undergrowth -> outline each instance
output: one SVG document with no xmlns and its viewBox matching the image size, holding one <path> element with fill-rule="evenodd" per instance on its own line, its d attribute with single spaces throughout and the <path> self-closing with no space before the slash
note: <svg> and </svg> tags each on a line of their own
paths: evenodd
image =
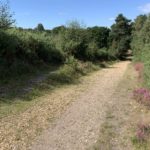
<svg viewBox="0 0 150 150">
<path fill-rule="evenodd" d="M 148 87 L 148 84 L 145 84 L 145 74 L 144 72 L 145 66 L 142 62 L 139 62 L 135 63 L 134 67 L 137 72 L 137 81 L 139 82 L 138 84 L 138 88 L 133 91 L 133 98 L 140 104 L 146 106 L 145 110 L 146 108 L 149 112 L 150 104 L 150 91 Z M 149 150 L 150 142 L 150 123 L 149 116 L 145 114 L 144 118 L 145 120 L 140 121 L 135 127 L 135 135 L 131 138 L 133 145 L 137 148 L 135 149 L 144 150 Z"/>
<path fill-rule="evenodd" d="M 23 86 L 17 85 L 15 84 L 13 88 L 11 87 L 10 87 L 5 91 L 6 93 L 0 94 L 0 118 L 6 116 L 10 114 L 13 114 L 24 110 L 29 107 L 29 106 L 34 104 L 38 101 L 37 98 L 38 97 L 42 96 L 44 94 L 62 86 L 62 85 L 73 84 L 71 83 L 75 84 L 78 83 L 80 77 L 86 75 L 91 72 L 99 69 L 100 67 L 90 62 L 84 62 L 78 61 L 72 57 L 70 57 L 65 63 L 65 64 L 54 71 L 51 71 L 46 78 L 47 79 L 43 79 L 41 82 L 34 85 L 30 87 L 26 86 L 25 82 Z"/>
</svg>

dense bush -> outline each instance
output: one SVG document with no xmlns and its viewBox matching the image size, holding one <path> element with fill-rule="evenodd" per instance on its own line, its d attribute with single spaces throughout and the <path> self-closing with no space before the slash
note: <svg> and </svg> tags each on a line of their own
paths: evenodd
<svg viewBox="0 0 150 150">
<path fill-rule="evenodd" d="M 0 30 L 0 66 L 1 72 L 3 72 L 0 76 L 4 76 L 4 77 L 10 74 L 11 75 L 15 74 L 14 75 L 28 72 L 30 71 L 32 67 L 37 68 L 38 68 L 38 65 L 45 64 L 45 65 L 49 63 L 62 64 L 65 60 L 64 53 L 60 50 L 56 48 L 54 44 L 49 41 L 48 43 L 48 39 L 43 37 L 45 35 L 41 35 L 42 37 L 40 38 L 40 34 L 32 33 L 24 31 L 20 31 L 15 29 L 11 29 L 11 30 L 4 31 Z"/>
<path fill-rule="evenodd" d="M 97 70 L 98 68 L 98 67 L 94 65 L 90 62 L 83 63 L 83 62 L 77 60 L 73 57 L 72 56 L 68 58 L 63 66 L 59 67 L 61 68 L 56 72 L 55 72 L 49 76 L 50 80 L 52 80 L 59 83 L 70 83 L 82 75 L 85 75 L 90 72 L 94 70 Z"/>
<path fill-rule="evenodd" d="M 121 56 L 128 50 L 130 42 L 131 37 L 130 36 L 130 21 L 123 16 L 124 15 L 119 15 L 116 20 L 116 24 L 112 26 L 111 30 L 105 27 L 94 27 L 86 28 L 76 21 L 72 21 L 66 26 L 62 26 L 56 27 L 50 31 L 51 30 L 45 30 L 43 25 L 39 24 L 35 29 L 11 28 L 3 29 L 0 30 L 0 70 L 1 74 L 0 77 L 4 77 L 8 76 L 19 75 L 32 71 L 37 68 L 41 65 L 56 64 L 64 64 L 70 57 L 74 57 L 77 61 L 90 61 L 94 62 L 99 61 L 106 61 L 114 59 Z M 68 68 L 61 71 L 70 69 L 70 73 L 74 66 L 66 65 L 64 67 Z"/>
<path fill-rule="evenodd" d="M 86 35 L 86 30 L 81 28 L 74 28 L 69 27 L 68 29 L 63 32 L 62 33 L 62 37 L 63 35 L 62 40 L 63 40 L 62 47 L 63 51 L 67 53 L 69 55 L 73 55 L 75 58 L 80 59 L 86 59 L 86 52 L 88 45 Z"/>
<path fill-rule="evenodd" d="M 1 72 L 3 72 L 0 76 L 14 75 L 18 75 L 23 74 L 27 72 L 30 72 L 31 68 L 38 68 L 39 65 L 56 64 L 63 64 L 66 60 L 72 56 L 76 59 L 84 61 L 92 61 L 109 60 L 114 58 L 108 49 L 108 39 L 109 29 L 105 28 L 98 28 L 96 27 L 88 29 L 81 27 L 76 24 L 71 24 L 71 26 L 65 27 L 60 27 L 53 29 L 51 33 L 46 31 L 28 30 L 13 28 L 5 30 L 0 30 L 0 68 Z M 93 38 L 97 35 L 98 37 Z M 103 40 L 103 36 L 105 37 Z"/>
<path fill-rule="evenodd" d="M 105 27 L 100 27 L 97 26 L 88 28 L 87 29 L 89 41 L 93 41 L 97 46 L 99 48 L 108 47 L 109 45 L 108 46 L 108 41 L 109 37 L 110 29 L 109 29 Z"/>
<path fill-rule="evenodd" d="M 105 61 L 118 58 L 122 56 L 129 48 L 131 37 L 130 38 L 131 30 L 131 24 L 129 20 L 121 14 L 116 18 L 116 22 L 110 29 L 106 27 L 98 27 L 98 26 L 86 28 L 85 26 L 77 21 L 73 21 L 69 22 L 66 26 L 60 26 L 56 27 L 51 30 L 45 30 L 42 23 L 38 24 L 35 29 L 30 29 L 16 28 L 12 27 L 14 20 L 11 13 L 10 13 L 8 4 L 0 3 L 0 66 L 0 77 L 5 77 L 8 75 L 12 76 L 20 75 L 32 71 L 37 68 L 41 65 L 56 64 L 63 64 L 72 57 L 76 60 L 85 62 L 92 61 Z M 62 73 L 67 70 L 73 73 L 71 68 L 74 68 L 76 66 L 69 65 L 65 65 L 61 71 Z M 78 64 L 74 62 L 73 65 Z"/>
<path fill-rule="evenodd" d="M 133 50 L 134 54 L 135 60 L 136 61 L 142 62 L 144 65 L 144 75 L 145 83 L 149 88 L 150 86 L 150 60 L 149 62 L 150 54 L 150 23 L 150 16 L 143 15 L 139 15 L 135 20 L 133 28 L 134 26 L 134 29 L 132 35 L 133 36 L 132 45 Z"/>
</svg>

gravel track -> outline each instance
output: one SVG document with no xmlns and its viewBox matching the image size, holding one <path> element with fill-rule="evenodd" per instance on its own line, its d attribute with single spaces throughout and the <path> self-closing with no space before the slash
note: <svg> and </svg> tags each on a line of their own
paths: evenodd
<svg viewBox="0 0 150 150">
<path fill-rule="evenodd" d="M 125 73 L 130 62 L 126 61 L 117 63 L 109 68 L 104 69 L 96 72 L 90 75 L 90 77 L 85 77 L 81 86 L 80 84 L 76 86 L 76 90 L 81 92 L 77 92 L 77 94 L 67 94 L 67 99 L 72 99 L 72 96 L 74 96 L 73 101 L 70 106 L 66 108 L 65 112 L 57 119 L 51 124 L 47 130 L 43 132 L 41 136 L 39 136 L 30 148 L 32 150 L 83 150 L 87 149 L 92 145 L 97 142 L 99 135 L 100 126 L 104 123 L 107 111 L 111 103 L 115 103 L 115 94 L 114 96 L 115 91 L 122 79 Z M 74 91 L 74 87 L 70 87 Z"/>
</svg>

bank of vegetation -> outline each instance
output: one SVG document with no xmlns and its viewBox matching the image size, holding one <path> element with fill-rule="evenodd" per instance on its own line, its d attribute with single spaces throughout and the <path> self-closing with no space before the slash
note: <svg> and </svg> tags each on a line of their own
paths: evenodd
<svg viewBox="0 0 150 150">
<path fill-rule="evenodd" d="M 150 101 L 150 16 L 148 15 L 139 15 L 135 20 L 133 26 L 132 35 L 132 39 L 131 46 L 133 51 L 134 57 L 135 69 L 138 73 L 138 76 L 139 88 L 134 91 L 134 97 L 137 101 L 137 102 L 141 104 L 144 108 L 142 108 L 145 113 L 142 114 L 144 114 L 142 118 L 139 122 L 137 126 L 135 139 L 134 137 L 133 139 L 133 143 L 136 145 L 137 149 L 146 149 L 148 150 L 150 145 L 150 122 L 148 118 L 149 118 L 150 114 L 149 115 Z"/>
<path fill-rule="evenodd" d="M 76 63 L 76 61 L 89 62 L 97 62 L 108 61 L 120 58 L 122 58 L 127 51 L 130 47 L 131 35 L 131 21 L 129 20 L 120 13 L 116 19 L 116 23 L 112 25 L 111 29 L 104 27 L 94 26 L 96 27 L 85 27 L 81 25 L 76 21 L 72 21 L 67 25 L 56 27 L 51 30 L 45 30 L 43 25 L 40 22 L 35 29 L 26 29 L 15 27 L 14 22 L 12 16 L 8 10 L 8 5 L 4 4 L 1 4 L 0 9 L 0 79 L 12 78 L 24 74 L 38 70 L 40 66 L 45 67 L 51 65 L 66 65 L 68 59 L 73 58 Z"/>
<path fill-rule="evenodd" d="M 10 12 L 9 7 L 7 3 L 0 3 L 0 85 L 1 83 L 0 92 L 0 102 L 1 106 L 7 105 L 4 110 L 8 109 L 10 103 L 17 102 L 25 98 L 30 99 L 35 98 L 39 93 L 43 89 L 50 89 L 57 85 L 66 83 L 70 83 L 81 76 L 86 74 L 112 61 L 125 58 L 127 53 L 130 48 L 131 36 L 132 28 L 132 24 L 131 20 L 127 19 L 123 14 L 120 14 L 116 17 L 115 22 L 111 27 L 112 28 L 98 26 L 92 27 L 86 27 L 82 25 L 77 21 L 71 21 L 66 25 L 59 26 L 52 29 L 45 29 L 42 23 L 40 23 L 33 29 L 24 29 L 20 27 L 16 27 L 14 17 Z M 45 80 L 43 84 L 38 86 L 32 87 L 29 85 L 32 83 L 32 78 L 30 84 L 26 85 L 30 79 L 31 76 L 38 75 L 40 76 L 37 79 L 36 83 L 43 78 Z M 26 91 L 31 94 L 26 95 Z M 23 91 L 20 90 L 23 88 Z"/>
</svg>

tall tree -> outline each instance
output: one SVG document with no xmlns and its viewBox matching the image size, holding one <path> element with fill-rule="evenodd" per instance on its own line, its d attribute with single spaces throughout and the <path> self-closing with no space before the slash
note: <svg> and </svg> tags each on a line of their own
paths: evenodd
<svg viewBox="0 0 150 150">
<path fill-rule="evenodd" d="M 52 33 L 55 34 L 57 34 L 65 30 L 66 28 L 66 27 L 62 25 L 63 26 L 59 26 L 52 29 Z"/>
<path fill-rule="evenodd" d="M 133 25 L 132 36 L 132 40 L 131 44 L 134 54 L 134 55 L 138 56 L 136 55 L 140 56 L 140 54 L 143 49 L 142 47 L 144 46 L 143 44 L 145 43 L 143 42 L 147 40 L 143 40 L 148 36 L 149 38 L 149 30 L 148 32 L 149 26 L 150 25 L 147 21 L 149 17 L 146 16 L 148 15 L 139 15 L 134 21 Z M 147 29 L 146 28 L 146 27 L 148 24 L 148 28 Z M 146 32 L 145 30 L 144 32 L 145 28 L 146 29 Z"/>
<path fill-rule="evenodd" d="M 0 29 L 5 29 L 11 27 L 15 22 L 14 18 L 13 20 L 13 15 L 10 11 L 9 6 L 9 4 L 7 0 L 5 3 L 0 2 Z"/>
<path fill-rule="evenodd" d="M 41 23 L 39 23 L 35 29 L 38 31 L 44 31 L 45 30 L 43 24 Z"/>
<path fill-rule="evenodd" d="M 134 31 L 139 32 L 142 28 L 144 24 L 147 19 L 147 15 L 141 15 L 137 16 L 137 17 L 134 22 L 133 27 Z"/>
<path fill-rule="evenodd" d="M 123 57 L 130 47 L 131 37 L 131 31 L 132 29 L 131 20 L 130 20 L 123 16 L 123 14 L 119 14 L 116 19 L 114 24 L 111 26 L 110 39 L 110 44 L 111 44 L 110 46 L 112 50 L 116 51 L 116 55 L 121 58 Z"/>
</svg>

